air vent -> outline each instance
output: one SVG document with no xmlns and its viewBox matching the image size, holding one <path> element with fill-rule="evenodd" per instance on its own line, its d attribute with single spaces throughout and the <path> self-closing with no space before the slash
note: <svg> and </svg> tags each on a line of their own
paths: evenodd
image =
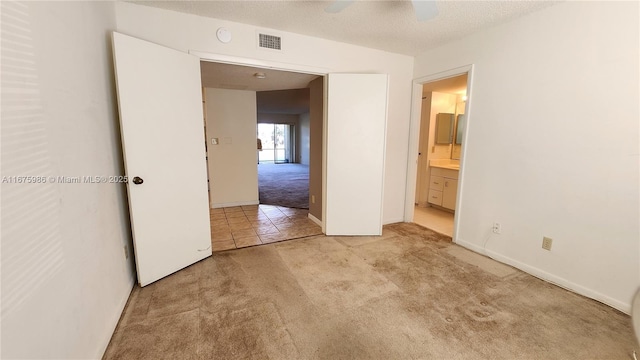
<svg viewBox="0 0 640 360">
<path fill-rule="evenodd" d="M 275 50 L 281 50 L 281 37 L 272 35 L 263 34 L 259 34 L 259 47 L 262 48 L 270 49 Z"/>
</svg>

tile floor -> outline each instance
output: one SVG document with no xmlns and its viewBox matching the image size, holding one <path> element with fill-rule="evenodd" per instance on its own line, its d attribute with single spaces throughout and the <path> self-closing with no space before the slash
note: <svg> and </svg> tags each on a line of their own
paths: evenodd
<svg viewBox="0 0 640 360">
<path fill-rule="evenodd" d="M 454 214 L 432 207 L 423 207 L 415 206 L 413 222 L 442 234 L 452 237 L 453 233 L 453 228 Z"/>
<path fill-rule="evenodd" d="M 257 205 L 231 207 L 211 209 L 210 214 L 213 251 L 221 251 L 258 245 L 322 234 L 322 228 L 308 218 L 308 210 L 282 207 L 261 204 Z"/>
</svg>

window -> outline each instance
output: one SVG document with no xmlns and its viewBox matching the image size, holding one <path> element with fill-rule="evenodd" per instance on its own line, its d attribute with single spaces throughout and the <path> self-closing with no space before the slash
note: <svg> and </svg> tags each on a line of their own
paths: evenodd
<svg viewBox="0 0 640 360">
<path fill-rule="evenodd" d="M 258 126 L 257 136 L 261 140 L 262 146 L 262 151 L 259 151 L 259 163 L 288 163 L 293 162 L 293 135 L 294 126 L 289 124 L 273 124 L 259 123 Z"/>
</svg>

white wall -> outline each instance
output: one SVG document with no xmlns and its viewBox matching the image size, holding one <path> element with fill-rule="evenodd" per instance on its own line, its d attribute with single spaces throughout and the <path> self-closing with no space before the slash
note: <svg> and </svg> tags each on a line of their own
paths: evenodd
<svg viewBox="0 0 640 360">
<path fill-rule="evenodd" d="M 639 31 L 639 6 L 637 2 L 564 2 L 511 22 L 424 53 L 416 59 L 415 78 L 474 63 L 468 114 L 468 133 L 463 151 L 462 204 L 458 212 L 460 226 L 456 234 L 458 243 L 481 252 L 486 239 L 486 253 L 536 275 L 628 312 L 631 296 L 640 283 L 639 184 Z M 543 235 L 554 239 L 552 252 L 540 249 Z M 491 226 L 494 221 L 502 223 L 502 235 L 492 235 Z"/>
<path fill-rule="evenodd" d="M 2 358 L 59 359 L 101 359 L 135 281 L 125 188 L 124 184 L 63 184 L 49 182 L 45 184 L 2 184 Z M 2 176 L 105 176 L 123 174 L 123 170 L 111 56 L 110 30 L 115 28 L 114 4 L 109 2 L 37 2 L 15 3 L 2 1 Z M 129 260 L 125 260 L 124 245 L 129 246 Z"/>
<path fill-rule="evenodd" d="M 207 88 L 205 92 L 206 120 L 206 128 L 210 191 L 210 204 L 212 208 L 241 205 L 258 204 L 257 146 L 256 139 L 257 114 L 256 105 L 256 91 L 231 90 Z M 218 138 L 220 144 L 212 145 L 212 138 Z"/>
<path fill-rule="evenodd" d="M 310 147 L 310 113 L 305 113 L 300 115 L 299 114 L 298 129 L 299 129 L 298 136 L 299 143 L 298 147 L 299 151 L 298 150 L 299 157 L 298 162 L 305 165 L 309 165 Z"/>
<path fill-rule="evenodd" d="M 249 25 L 213 19 L 121 2 L 117 2 L 116 7 L 118 30 L 126 34 L 184 51 L 192 50 L 326 69 L 327 72 L 384 73 L 389 74 L 389 96 L 387 137 L 385 166 L 384 209 L 383 219 L 385 223 L 402 221 L 404 212 L 404 201 L 406 182 L 409 122 L 411 95 L 411 82 L 414 57 L 406 56 L 297 34 L 267 30 L 268 33 L 282 36 L 284 50 L 280 52 L 258 49 L 256 45 L 256 32 L 260 29 Z M 221 26 L 227 27 L 233 35 L 233 40 L 227 44 L 219 43 L 215 36 L 215 29 Z"/>
</svg>

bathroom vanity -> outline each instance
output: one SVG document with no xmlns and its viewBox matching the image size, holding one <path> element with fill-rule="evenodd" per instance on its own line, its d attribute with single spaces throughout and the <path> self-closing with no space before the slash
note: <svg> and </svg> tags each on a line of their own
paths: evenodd
<svg viewBox="0 0 640 360">
<path fill-rule="evenodd" d="M 455 210 L 457 194 L 459 167 L 459 163 L 451 161 L 438 161 L 432 160 L 429 165 L 430 169 L 430 177 L 428 198 L 428 202 L 433 205 L 439 206 L 451 210 Z"/>
</svg>

